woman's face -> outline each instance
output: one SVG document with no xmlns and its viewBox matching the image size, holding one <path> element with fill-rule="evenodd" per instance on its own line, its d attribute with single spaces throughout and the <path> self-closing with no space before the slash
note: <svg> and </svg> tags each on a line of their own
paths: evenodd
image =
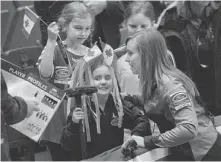
<svg viewBox="0 0 221 162">
<path fill-rule="evenodd" d="M 109 68 L 105 65 L 102 65 L 100 66 L 93 71 L 92 76 L 93 77 L 94 85 L 95 86 L 97 87 L 98 91 L 97 93 L 101 95 L 109 95 L 111 92 L 113 88 L 113 83 L 111 73 Z"/>
<path fill-rule="evenodd" d="M 135 40 L 129 40 L 126 47 L 127 49 L 127 56 L 125 61 L 128 62 L 131 68 L 133 74 L 137 74 L 140 75 L 141 73 L 141 55 L 138 50 L 137 46 L 135 42 Z"/>
<path fill-rule="evenodd" d="M 151 22 L 151 20 L 143 14 L 142 13 L 138 13 L 138 14 L 133 15 L 128 18 L 127 23 L 128 36 L 130 36 L 141 30 L 147 29 L 151 27 L 152 27 L 153 22 Z"/>
</svg>

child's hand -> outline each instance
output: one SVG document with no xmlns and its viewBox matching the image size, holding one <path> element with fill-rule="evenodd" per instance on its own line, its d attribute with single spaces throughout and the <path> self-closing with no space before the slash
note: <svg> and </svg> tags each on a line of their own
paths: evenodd
<svg viewBox="0 0 221 162">
<path fill-rule="evenodd" d="M 82 119 L 84 119 L 84 111 L 83 113 L 82 108 L 75 108 L 72 115 L 72 121 L 75 123 L 80 123 L 78 122 Z"/>
<path fill-rule="evenodd" d="M 57 37 L 59 33 L 59 28 L 57 24 L 55 23 L 57 22 L 53 22 L 50 24 L 49 25 L 47 29 L 48 31 L 48 40 L 52 41 L 56 41 Z"/>
</svg>

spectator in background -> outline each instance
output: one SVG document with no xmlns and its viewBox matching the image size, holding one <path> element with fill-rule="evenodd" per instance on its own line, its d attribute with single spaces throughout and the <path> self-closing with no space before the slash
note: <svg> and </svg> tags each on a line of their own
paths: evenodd
<svg viewBox="0 0 221 162">
<path fill-rule="evenodd" d="M 11 160 L 10 156 L 9 151 L 8 137 L 6 127 L 5 125 L 7 124 L 11 125 L 19 122 L 23 120 L 25 119 L 23 118 L 29 117 L 34 111 L 38 111 L 40 109 L 36 106 L 38 106 L 38 103 L 35 101 L 29 100 L 25 100 L 20 97 L 17 96 L 13 97 L 8 93 L 8 90 L 7 85 L 2 74 L 1 75 L 1 161 L 9 161 Z"/>
<path fill-rule="evenodd" d="M 137 2 L 133 2 L 129 4 L 125 12 L 126 34 L 127 36 L 131 36 L 137 32 L 141 30 L 142 30 L 154 27 L 155 21 L 155 15 L 154 8 L 151 2 L 143 1 L 139 1 Z M 117 72 L 117 77 L 121 90 L 122 93 L 135 94 L 139 94 L 139 81 L 138 76 L 133 74 L 130 67 L 129 63 L 125 61 L 126 57 L 126 53 L 125 49 L 127 48 L 122 48 L 122 51 L 120 51 L 116 52 L 116 54 L 119 58 L 117 61 L 117 68 L 116 66 Z M 172 53 L 168 51 L 168 55 L 170 55 L 174 64 Z M 121 38 L 124 40 L 127 38 Z M 122 54 L 118 55 L 118 52 Z M 123 56 L 119 55 L 123 54 Z"/>
<path fill-rule="evenodd" d="M 144 2 L 134 2 L 130 3 L 125 11 L 125 17 L 126 29 L 127 36 L 130 36 L 141 30 L 153 27 L 154 21 L 155 20 L 154 9 L 151 3 L 150 2 L 146 2 L 142 1 Z M 119 84 L 122 93 L 133 94 L 139 94 L 139 82 L 138 75 L 133 74 L 130 68 L 130 67 L 129 63 L 125 61 L 126 57 L 126 50 L 123 54 L 117 61 L 116 70 L 117 68 L 117 77 Z M 121 39 L 125 39 L 127 38 L 123 38 Z"/>
<path fill-rule="evenodd" d="M 221 64 L 219 57 L 220 53 L 220 49 L 218 44 L 220 44 L 219 38 L 220 22 L 220 12 L 217 11 L 221 8 L 220 1 L 177 1 L 173 3 L 177 3 L 173 7 L 167 10 L 162 20 L 160 27 L 158 28 L 164 36 L 166 40 L 168 46 L 174 55 L 178 68 L 192 78 L 199 90 L 206 107 L 208 107 L 212 112 L 216 114 L 220 114 L 220 107 L 221 103 L 220 99 L 221 75 L 220 63 Z"/>
</svg>

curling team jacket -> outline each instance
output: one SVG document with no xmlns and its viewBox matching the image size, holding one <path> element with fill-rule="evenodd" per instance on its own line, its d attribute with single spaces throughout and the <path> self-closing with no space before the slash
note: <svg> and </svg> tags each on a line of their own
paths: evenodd
<svg viewBox="0 0 221 162">
<path fill-rule="evenodd" d="M 118 128 L 117 123 L 115 119 L 118 118 L 117 111 L 113 99 L 112 95 L 109 95 L 108 99 L 106 103 L 104 111 L 100 110 L 101 114 L 100 118 L 100 122 L 101 134 L 97 134 L 96 123 L 93 117 L 89 113 L 89 121 L 91 138 L 91 142 L 87 142 L 86 146 L 87 154 L 87 158 L 93 157 L 103 152 L 123 144 L 124 134 L 124 128 L 130 129 L 132 130 L 131 134 L 135 134 L 137 135 L 144 136 L 151 135 L 150 125 L 149 123 L 149 119 L 142 115 L 138 107 L 134 107 L 128 102 L 123 102 L 124 108 L 123 126 L 120 128 Z M 73 152 L 73 160 L 82 160 L 81 153 L 81 149 L 79 127 L 80 124 L 76 124 L 72 122 L 71 118 L 72 118 L 71 113 L 69 118 L 68 123 L 64 129 L 62 134 L 61 143 L 64 148 Z M 95 107 L 92 101 L 92 108 L 95 112 Z"/>
<path fill-rule="evenodd" d="M 181 148 L 181 151 L 184 153 L 193 155 L 195 160 L 202 160 L 203 158 L 217 141 L 218 137 L 218 132 L 217 132 L 211 119 L 204 108 L 195 97 L 191 97 L 185 88 L 183 84 L 175 79 L 163 75 L 159 86 L 154 89 L 153 91 L 151 99 L 144 104 L 144 108 L 147 116 L 157 124 L 161 133 L 158 135 L 154 135 L 150 138 L 156 147 L 176 148 Z M 138 96 L 127 96 L 125 99 L 130 101 L 134 104 L 143 104 Z M 148 147 L 150 139 L 149 137 L 144 137 L 145 142 L 145 146 Z M 221 157 L 220 153 L 216 154 L 218 154 L 213 156 Z M 221 145 L 217 146 L 217 143 L 216 145 L 221 151 Z M 189 145 L 191 149 L 185 146 Z"/>
</svg>

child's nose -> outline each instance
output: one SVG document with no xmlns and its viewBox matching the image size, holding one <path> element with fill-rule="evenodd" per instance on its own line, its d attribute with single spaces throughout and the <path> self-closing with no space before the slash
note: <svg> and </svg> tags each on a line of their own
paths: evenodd
<svg viewBox="0 0 221 162">
<path fill-rule="evenodd" d="M 83 32 L 82 30 L 81 35 L 85 36 L 86 32 L 84 30 Z"/>
<path fill-rule="evenodd" d="M 107 82 L 106 79 L 102 79 L 101 82 L 102 85 L 106 85 Z"/>
<path fill-rule="evenodd" d="M 82 36 L 85 36 L 87 32 L 86 30 L 82 30 L 81 33 Z"/>
<path fill-rule="evenodd" d="M 137 28 L 137 32 L 141 31 L 142 29 L 143 28 L 139 27 Z"/>
</svg>

